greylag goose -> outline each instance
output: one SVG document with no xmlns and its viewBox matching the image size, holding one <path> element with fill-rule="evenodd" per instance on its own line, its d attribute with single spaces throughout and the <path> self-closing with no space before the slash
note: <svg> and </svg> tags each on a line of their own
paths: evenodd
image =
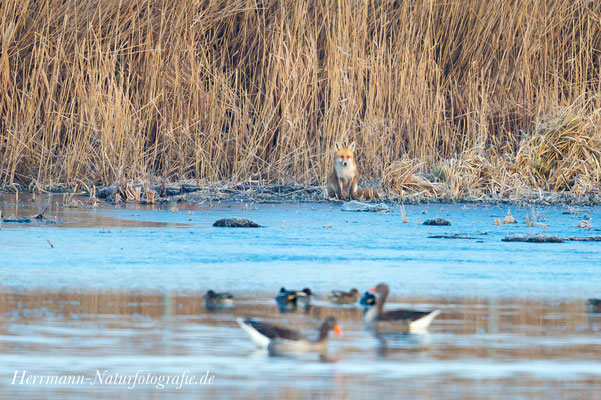
<svg viewBox="0 0 601 400">
<path fill-rule="evenodd" d="M 302 291 L 286 290 L 283 286 L 280 291 L 276 297 L 276 303 L 279 305 L 284 307 L 290 305 L 296 306 L 298 302 L 306 305 L 310 303 L 312 293 L 309 288 L 304 288 Z"/>
<path fill-rule="evenodd" d="M 389 287 L 385 284 L 380 284 L 375 287 L 370 289 L 369 292 L 377 294 L 376 306 L 365 313 L 364 320 L 368 327 L 379 333 L 390 332 L 412 333 L 425 331 L 434 319 L 440 312 L 439 310 L 429 311 L 420 311 L 404 309 L 400 309 L 388 311 L 383 311 L 383 307 L 389 292 Z"/>
<path fill-rule="evenodd" d="M 333 290 L 329 296 L 330 301 L 336 304 L 351 304 L 357 302 L 359 296 L 359 292 L 356 288 L 352 288 L 350 292 L 346 292 L 339 290 Z"/>
<path fill-rule="evenodd" d="M 234 302 L 234 296 L 230 293 L 226 292 L 222 293 L 217 293 L 210 289 L 205 296 L 205 305 L 207 309 L 213 309 L 220 308 L 229 307 L 233 306 Z"/>
<path fill-rule="evenodd" d="M 333 330 L 338 336 L 342 336 L 342 332 L 334 317 L 328 317 L 320 324 L 318 336 L 314 339 L 310 339 L 301 335 L 298 331 L 283 327 L 278 326 L 253 319 L 238 319 L 237 322 L 259 348 L 267 348 L 270 354 L 276 355 L 287 352 L 297 352 L 320 351 L 327 349 L 327 337 L 330 330 Z"/>
</svg>

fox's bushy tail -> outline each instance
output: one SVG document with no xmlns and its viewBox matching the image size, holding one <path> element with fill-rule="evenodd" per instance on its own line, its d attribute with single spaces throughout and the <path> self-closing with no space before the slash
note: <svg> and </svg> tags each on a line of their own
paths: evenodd
<svg viewBox="0 0 601 400">
<path fill-rule="evenodd" d="M 359 188 L 356 193 L 356 197 L 359 199 L 371 200 L 372 199 L 377 199 L 381 196 L 380 195 L 376 189 L 372 188 Z"/>
</svg>

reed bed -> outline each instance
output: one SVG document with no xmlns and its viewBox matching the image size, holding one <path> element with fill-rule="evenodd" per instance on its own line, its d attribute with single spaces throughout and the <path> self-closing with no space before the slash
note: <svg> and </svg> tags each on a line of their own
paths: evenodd
<svg viewBox="0 0 601 400">
<path fill-rule="evenodd" d="M 133 185 L 192 180 L 199 186 L 219 182 L 266 184 L 325 185 L 335 142 L 357 141 L 357 155 L 364 184 L 377 185 L 391 196 L 413 196 L 446 198 L 517 197 L 540 190 L 573 193 L 577 196 L 598 195 L 601 172 L 601 133 L 599 124 L 601 104 L 601 2 L 550 0 L 346 1 L 310 0 L 303 2 L 288 0 L 95 0 L 10 0 L 0 3 L 0 185 L 19 184 L 26 187 Z"/>
</svg>

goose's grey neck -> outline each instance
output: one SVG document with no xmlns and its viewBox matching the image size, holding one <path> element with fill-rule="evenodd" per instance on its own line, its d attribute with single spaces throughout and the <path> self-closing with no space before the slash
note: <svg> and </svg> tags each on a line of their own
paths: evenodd
<svg viewBox="0 0 601 400">
<path fill-rule="evenodd" d="M 383 310 L 383 307 L 388 295 L 388 289 L 387 287 L 383 287 L 379 292 L 377 298 L 376 307 L 375 307 L 377 315 L 381 314 Z"/>
</svg>

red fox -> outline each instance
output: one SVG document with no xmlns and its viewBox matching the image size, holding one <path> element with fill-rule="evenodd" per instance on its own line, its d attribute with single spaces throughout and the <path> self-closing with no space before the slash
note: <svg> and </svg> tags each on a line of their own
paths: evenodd
<svg viewBox="0 0 601 400">
<path fill-rule="evenodd" d="M 329 175 L 327 188 L 329 197 L 333 197 L 339 199 L 357 199 L 361 198 L 368 199 L 378 198 L 379 196 L 375 190 L 369 188 L 359 189 L 358 184 L 359 173 L 354 158 L 355 143 L 354 141 L 346 148 L 342 148 L 338 142 L 335 146 L 335 160 L 333 172 Z"/>
</svg>

